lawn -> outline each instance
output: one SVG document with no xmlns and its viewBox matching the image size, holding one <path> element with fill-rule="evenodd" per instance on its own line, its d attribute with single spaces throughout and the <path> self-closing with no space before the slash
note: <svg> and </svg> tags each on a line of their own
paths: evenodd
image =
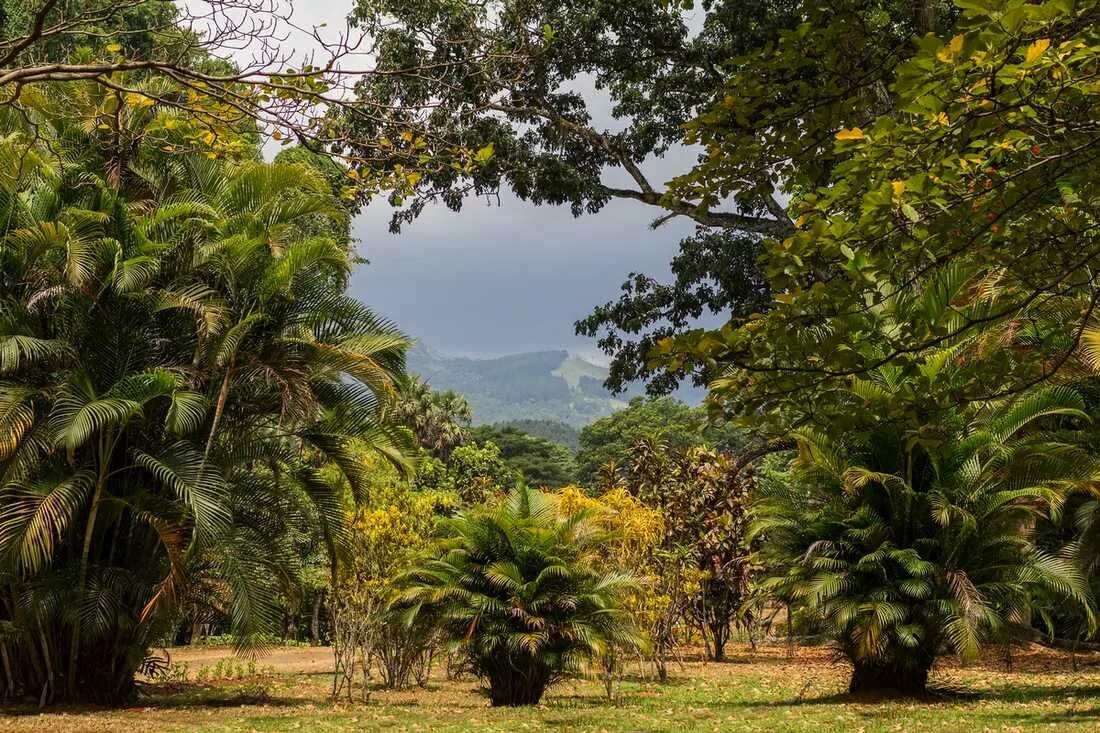
<svg viewBox="0 0 1100 733">
<path fill-rule="evenodd" d="M 331 660 L 327 649 L 280 649 L 258 660 L 253 671 L 244 663 L 230 663 L 231 651 L 217 648 L 175 650 L 172 661 L 187 664 L 191 682 L 153 685 L 135 706 L 122 710 L 64 709 L 44 713 L 31 709 L 5 709 L 0 720 L 0 731 L 323 731 L 382 730 L 405 731 L 689 731 L 922 731 L 1083 730 L 1100 726 L 1100 655 L 1081 656 L 1076 672 L 1067 657 L 1036 648 L 1014 654 L 1010 673 L 1001 655 L 965 669 L 946 664 L 935 673 L 936 684 L 957 691 L 929 701 L 856 700 L 843 695 L 847 671 L 823 649 L 799 649 L 792 660 L 781 646 L 752 651 L 738 647 L 729 662 L 719 664 L 690 661 L 673 668 L 673 679 L 664 684 L 634 678 L 623 683 L 619 702 L 607 703 L 597 680 L 570 680 L 556 689 L 535 709 L 492 709 L 478 692 L 477 681 L 433 679 L 429 688 L 398 692 L 372 691 L 369 703 L 329 702 Z M 210 681 L 215 671 L 243 675 L 243 679 Z"/>
</svg>

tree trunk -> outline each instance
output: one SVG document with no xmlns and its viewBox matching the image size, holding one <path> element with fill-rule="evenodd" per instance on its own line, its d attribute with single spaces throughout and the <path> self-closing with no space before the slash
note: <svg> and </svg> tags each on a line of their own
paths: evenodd
<svg viewBox="0 0 1100 733">
<path fill-rule="evenodd" d="M 725 650 L 730 634 L 730 628 L 729 624 L 716 621 L 710 624 L 712 640 L 712 660 L 718 662 L 722 662 L 726 660 Z"/>
<path fill-rule="evenodd" d="M 312 643 L 315 645 L 320 645 L 320 618 L 323 596 L 323 591 L 318 590 L 315 596 L 312 611 L 310 628 Z"/>
<path fill-rule="evenodd" d="M 503 666 L 489 675 L 489 695 L 492 707 L 512 707 L 536 705 L 540 702 L 547 686 L 548 678 L 546 670 L 535 668 L 523 669 L 522 663 L 515 666 Z"/>
<path fill-rule="evenodd" d="M 893 693 L 909 696 L 921 696 L 926 694 L 931 661 L 923 662 L 920 653 L 916 652 L 913 656 L 901 662 L 886 663 L 858 661 L 854 663 L 848 691 L 852 694 L 881 693 Z"/>
</svg>

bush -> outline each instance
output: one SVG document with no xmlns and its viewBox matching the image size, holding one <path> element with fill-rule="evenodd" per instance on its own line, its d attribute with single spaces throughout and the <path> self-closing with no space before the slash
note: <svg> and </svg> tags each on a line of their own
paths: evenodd
<svg viewBox="0 0 1100 733">
<path fill-rule="evenodd" d="M 445 537 L 427 558 L 397 582 L 401 590 L 394 607 L 404 609 L 409 624 L 427 616 L 455 650 L 465 657 L 471 670 L 486 682 L 493 706 L 538 704 L 546 688 L 591 659 L 602 656 L 614 645 L 637 644 L 638 638 L 622 604 L 635 579 L 627 573 L 600 571 L 599 549 L 606 536 L 590 523 L 584 511 L 566 519 L 559 516 L 555 497 L 520 486 L 501 505 L 469 511 L 445 523 Z"/>
</svg>

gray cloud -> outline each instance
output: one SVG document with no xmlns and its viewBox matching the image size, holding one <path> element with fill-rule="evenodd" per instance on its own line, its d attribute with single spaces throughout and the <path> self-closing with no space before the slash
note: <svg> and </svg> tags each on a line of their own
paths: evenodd
<svg viewBox="0 0 1100 733">
<path fill-rule="evenodd" d="M 657 211 L 634 202 L 612 201 L 599 215 L 574 218 L 565 207 L 534 207 L 505 194 L 499 206 L 471 199 L 459 214 L 434 206 L 396 237 L 387 232 L 390 210 L 382 203 L 372 205 L 357 219 L 354 229 L 360 252 L 371 261 L 354 275 L 352 293 L 435 349 L 456 354 L 489 355 L 548 348 L 567 348 L 591 357 L 595 352 L 594 341 L 573 335 L 573 321 L 588 314 L 592 307 L 617 296 L 619 286 L 629 271 L 664 274 L 681 238 L 694 229 L 686 222 L 673 221 L 655 231 L 648 228 Z"/>
</svg>

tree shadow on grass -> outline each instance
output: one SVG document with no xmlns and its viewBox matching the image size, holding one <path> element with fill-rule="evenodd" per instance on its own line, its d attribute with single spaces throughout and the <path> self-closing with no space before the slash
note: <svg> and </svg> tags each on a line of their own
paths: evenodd
<svg viewBox="0 0 1100 733">
<path fill-rule="evenodd" d="M 145 709 L 217 708 L 257 705 L 281 708 L 303 707 L 312 703 L 308 700 L 271 696 L 263 686 L 250 686 L 229 688 L 195 684 L 176 685 L 172 690 L 159 689 L 140 695 L 135 701 L 119 706 L 84 704 L 59 704 L 41 708 L 31 703 L 0 706 L 0 716 L 36 716 L 45 713 L 61 713 L 73 715 L 131 711 Z"/>
<path fill-rule="evenodd" d="M 918 696 L 887 692 L 854 694 L 843 692 L 805 696 L 800 695 L 767 700 L 693 700 L 692 706 L 734 710 L 769 709 L 792 707 L 829 706 L 835 705 L 876 707 L 892 703 L 918 704 L 932 707 L 985 702 L 1026 704 L 1047 701 L 1060 701 L 1072 698 L 1079 702 L 1100 702 L 1100 685 L 1081 685 L 1044 686 L 1038 685 L 1000 687 L 992 690 L 977 690 L 961 686 L 933 685 L 927 694 Z M 1100 718 L 1100 706 L 1095 709 L 1075 710 L 1072 714 L 1092 718 Z"/>
</svg>

